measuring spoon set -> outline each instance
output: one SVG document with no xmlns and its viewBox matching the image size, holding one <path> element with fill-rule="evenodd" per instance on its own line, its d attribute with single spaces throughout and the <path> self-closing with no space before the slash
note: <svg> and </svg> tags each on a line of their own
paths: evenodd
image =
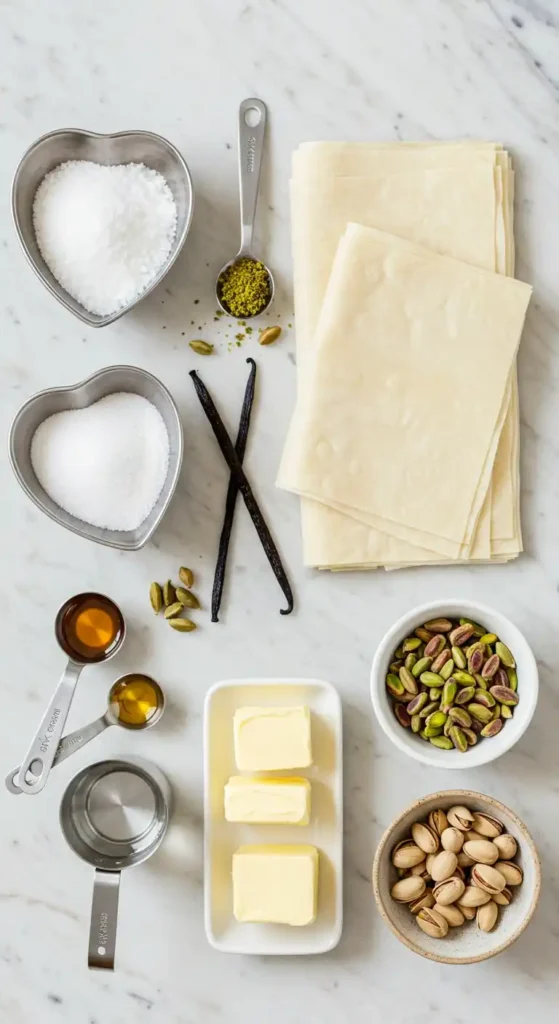
<svg viewBox="0 0 559 1024">
<path fill-rule="evenodd" d="M 81 858 L 95 867 L 95 877 L 87 964 L 91 968 L 114 970 L 120 872 L 123 868 L 141 863 L 153 854 L 162 841 L 168 826 L 171 810 L 171 791 L 167 779 L 157 767 L 141 759 L 128 757 L 103 761 L 86 767 L 71 780 L 62 798 L 60 820 L 63 833 L 69 845 Z M 164 694 L 156 680 L 141 673 L 132 673 L 119 677 L 110 688 L 106 710 L 97 720 L 64 736 L 64 729 L 80 674 L 86 666 L 107 662 L 120 650 L 126 634 L 124 617 L 116 604 L 102 594 L 84 593 L 71 598 L 60 607 L 55 620 L 55 637 L 68 659 L 64 671 L 21 764 L 9 772 L 5 780 L 6 788 L 14 795 L 36 795 L 44 789 L 52 768 L 83 747 L 106 729 L 116 725 L 134 731 L 150 728 L 161 720 L 165 706 Z"/>
</svg>

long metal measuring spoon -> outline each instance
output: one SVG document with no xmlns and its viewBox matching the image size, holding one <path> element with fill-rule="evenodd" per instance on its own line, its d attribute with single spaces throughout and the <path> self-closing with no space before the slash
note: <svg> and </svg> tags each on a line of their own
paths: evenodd
<svg viewBox="0 0 559 1024">
<path fill-rule="evenodd" d="M 218 275 L 216 283 L 216 299 L 223 312 L 233 315 L 223 300 L 222 285 L 224 277 L 231 267 L 242 259 L 249 259 L 261 263 L 252 251 L 253 235 L 267 116 L 267 108 L 263 101 L 255 98 L 249 98 L 241 102 L 239 110 L 238 145 L 241 231 L 241 244 L 237 255 L 223 266 Z M 263 264 L 268 275 L 269 297 L 265 305 L 256 313 L 243 315 L 242 319 L 248 319 L 265 312 L 273 300 L 275 287 L 273 277 L 269 268 Z"/>
<path fill-rule="evenodd" d="M 69 659 L 63 674 L 22 763 L 15 782 L 24 794 L 34 795 L 41 791 L 45 786 L 56 755 L 81 671 L 87 665 L 103 662 L 114 656 L 123 644 L 126 630 L 124 619 L 118 606 L 103 594 L 85 593 L 71 598 L 62 605 L 57 614 L 55 622 L 55 635 L 61 649 L 67 654 Z M 108 633 L 106 646 L 89 643 L 95 632 L 91 617 L 94 610 L 103 615 L 102 621 L 110 623 L 111 629 Z"/>
<path fill-rule="evenodd" d="M 136 731 L 149 728 L 157 723 L 162 717 L 165 706 L 164 694 L 157 682 L 149 676 L 137 673 L 130 673 L 117 679 L 110 689 L 107 708 L 102 716 L 82 728 L 77 729 L 63 737 L 59 744 L 51 767 L 54 767 L 83 747 L 110 726 L 117 726 Z M 144 682 L 153 689 L 156 700 L 152 714 L 143 721 L 137 722 L 126 721 L 119 713 L 120 709 L 119 696 L 132 681 Z M 22 791 L 17 782 L 20 770 L 19 766 L 10 771 L 6 777 L 5 784 L 8 791 L 14 795 L 21 795 Z"/>
</svg>

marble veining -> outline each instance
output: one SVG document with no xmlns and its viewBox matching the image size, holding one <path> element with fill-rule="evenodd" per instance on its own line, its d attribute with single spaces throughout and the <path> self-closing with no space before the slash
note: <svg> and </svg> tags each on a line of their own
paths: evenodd
<svg viewBox="0 0 559 1024">
<path fill-rule="evenodd" d="M 556 1019 L 559 991 L 558 881 L 559 705 L 557 625 L 559 612 L 559 382 L 557 272 L 559 257 L 559 14 L 555 0 L 347 0 L 342 5 L 313 0 L 161 0 L 157 3 L 101 0 L 4 0 L 0 5 L 0 414 L 3 437 L 18 406 L 37 389 L 72 383 L 111 363 L 135 363 L 158 375 L 171 389 L 184 418 L 187 454 L 178 494 L 153 543 L 137 554 L 99 548 L 60 529 L 30 504 L 15 483 L 2 445 L 0 561 L 3 711 L 2 775 L 20 759 L 63 664 L 52 634 L 53 613 L 67 596 L 85 588 L 106 591 L 123 606 L 131 637 L 114 663 L 84 672 L 69 723 L 71 728 L 102 714 L 109 682 L 125 671 L 140 667 L 158 677 L 171 703 L 162 725 L 146 735 L 124 737 L 115 728 L 56 770 L 45 793 L 35 799 L 13 799 L 0 787 L 1 839 L 0 1024 L 218 1024 L 390 1022 L 396 1024 L 521 1022 L 534 1015 L 544 1024 Z M 187 375 L 194 366 L 201 371 L 232 431 L 237 424 L 253 340 L 229 352 L 225 325 L 214 321 L 213 280 L 237 243 L 236 108 L 247 95 L 260 95 L 269 105 L 271 119 L 256 244 L 275 271 L 279 294 L 273 320 L 291 324 L 288 182 L 291 150 L 305 139 L 499 138 L 514 154 L 517 177 L 518 274 L 535 288 L 520 358 L 524 557 L 508 566 L 324 576 L 302 570 L 297 502 L 273 483 L 295 393 L 295 347 L 292 329 L 275 349 L 257 352 L 260 376 L 247 464 L 282 550 L 297 593 L 297 612 L 281 619 L 281 597 L 244 509 L 239 506 L 222 622 L 189 636 L 175 635 L 153 620 L 146 600 L 149 582 L 190 564 L 207 608 L 227 474 Z M 345 711 L 345 928 L 339 949 L 324 957 L 274 960 L 219 955 L 204 940 L 202 910 L 202 706 L 207 686 L 221 678 L 257 674 L 324 677 L 339 686 Z M 195 221 L 185 250 L 165 282 L 130 315 L 101 332 L 81 326 L 40 287 L 18 247 L 8 208 L 11 176 L 22 151 L 42 132 L 67 125 L 105 132 L 145 127 L 171 138 L 190 164 L 196 191 Z M 445 968 L 416 959 L 388 933 L 373 905 L 369 876 L 375 845 L 388 821 L 417 795 L 462 783 L 494 795 L 512 806 L 531 828 L 543 859 L 544 895 L 533 925 L 507 954 L 473 968 Z M 457 776 L 421 768 L 395 753 L 373 721 L 367 678 L 375 644 L 396 617 L 418 601 L 460 594 L 494 604 L 521 625 L 539 658 L 542 687 L 536 718 L 518 747 L 495 764 Z M 125 752 L 144 753 L 169 773 L 177 803 L 171 835 L 153 860 L 123 876 L 116 974 L 87 973 L 86 955 L 92 872 L 66 848 L 57 823 L 59 798 L 69 777 L 91 760 Z M 219 355 L 201 363 L 185 344 L 194 335 L 218 342 Z"/>
</svg>

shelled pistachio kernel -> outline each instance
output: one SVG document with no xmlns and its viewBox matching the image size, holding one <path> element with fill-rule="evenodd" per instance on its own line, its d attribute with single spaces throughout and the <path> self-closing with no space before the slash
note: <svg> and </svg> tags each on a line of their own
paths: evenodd
<svg viewBox="0 0 559 1024">
<path fill-rule="evenodd" d="M 423 699 L 407 711 L 394 709 L 400 724 L 441 749 L 465 752 L 480 739 L 492 738 L 500 732 L 518 700 L 518 679 L 513 655 L 494 633 L 488 632 L 485 626 L 463 617 L 458 620 L 439 616 L 416 628 L 413 633 L 403 639 L 393 655 L 389 675 L 398 677 L 399 683 L 394 686 L 387 676 L 387 687 L 394 701 L 405 703 L 407 697 L 428 693 L 429 705 Z M 425 719 L 439 713 L 448 717 L 444 720 L 437 718 L 427 721 L 425 727 L 421 728 L 416 716 Z M 458 714 L 451 719 L 449 713 L 454 707 Z"/>
</svg>

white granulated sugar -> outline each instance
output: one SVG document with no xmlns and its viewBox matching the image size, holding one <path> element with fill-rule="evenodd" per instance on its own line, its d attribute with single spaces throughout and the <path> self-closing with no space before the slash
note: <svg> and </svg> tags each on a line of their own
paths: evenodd
<svg viewBox="0 0 559 1024">
<path fill-rule="evenodd" d="M 108 315 L 121 309 L 139 297 L 156 277 L 168 258 L 176 233 L 177 211 L 171 190 L 161 174 L 142 164 L 102 165 L 87 161 L 69 161 L 60 165 L 47 174 L 38 187 L 33 204 L 33 223 L 39 250 L 58 283 L 90 313 Z"/>
<path fill-rule="evenodd" d="M 114 530 L 132 531 L 141 525 L 155 505 L 165 482 L 169 460 L 169 437 L 162 417 L 153 404 L 139 395 L 121 392 L 109 395 L 84 409 L 60 412 L 43 421 L 34 434 L 31 445 L 31 461 L 38 480 L 46 492 L 59 507 L 88 524 Z"/>
</svg>

